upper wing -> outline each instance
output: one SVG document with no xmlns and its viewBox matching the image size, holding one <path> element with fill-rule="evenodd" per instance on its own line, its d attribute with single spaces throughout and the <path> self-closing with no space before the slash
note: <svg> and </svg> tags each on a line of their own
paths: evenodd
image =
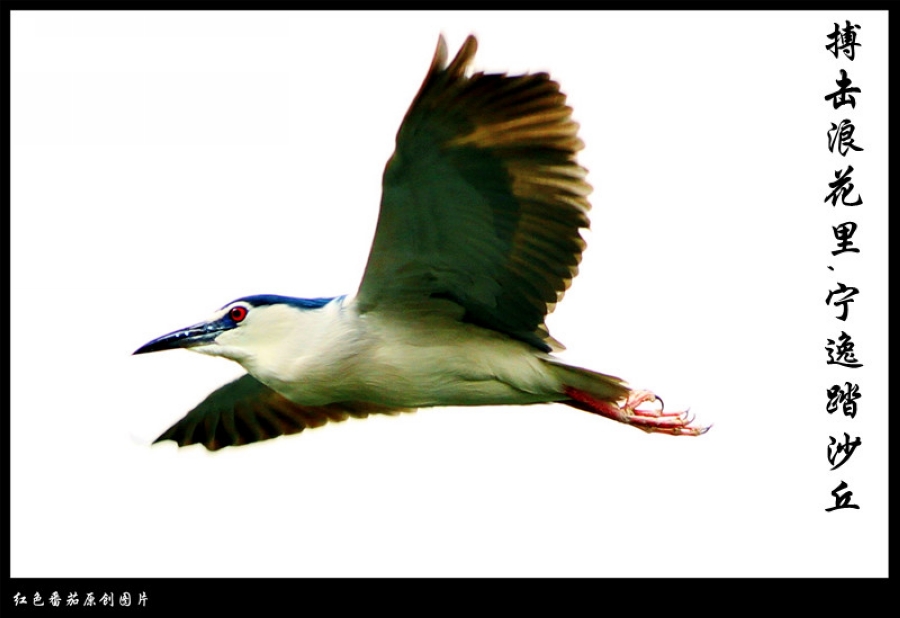
<svg viewBox="0 0 900 618">
<path fill-rule="evenodd" d="M 300 432 L 307 428 L 319 427 L 330 421 L 336 422 L 345 420 L 350 417 L 365 418 L 371 413 L 393 414 L 412 410 L 405 408 L 391 408 L 368 403 L 346 402 L 328 404 L 324 406 L 301 406 L 290 401 L 251 376 L 247 374 L 215 391 L 154 441 L 172 440 L 183 446 L 200 443 L 210 450 L 217 450 L 224 447 L 241 445 Z"/>
<path fill-rule="evenodd" d="M 430 70 L 398 132 L 395 151 L 384 172 L 382 201 L 375 237 L 357 299 L 361 312 L 430 299 L 449 299 L 465 309 L 465 320 L 506 333 L 550 352 L 552 341 L 542 323 L 576 275 L 584 244 L 578 229 L 587 228 L 590 186 L 583 180 L 587 171 L 576 163 L 576 154 L 583 146 L 557 83 L 544 73 L 516 76 L 477 73 L 466 77 L 465 72 L 476 51 L 476 40 L 470 35 L 449 67 L 445 41 L 441 36 Z"/>
</svg>

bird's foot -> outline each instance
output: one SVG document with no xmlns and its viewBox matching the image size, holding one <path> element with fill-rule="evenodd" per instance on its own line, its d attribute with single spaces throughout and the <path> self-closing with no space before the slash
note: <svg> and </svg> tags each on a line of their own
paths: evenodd
<svg viewBox="0 0 900 618">
<path fill-rule="evenodd" d="M 698 436 L 707 432 L 711 426 L 691 426 L 695 419 L 687 410 L 680 412 L 666 412 L 663 401 L 652 392 L 644 390 L 632 391 L 624 403 L 609 402 L 597 399 L 582 391 L 569 387 L 565 392 L 571 398 L 586 405 L 593 412 L 616 421 L 631 425 L 650 433 L 662 433 L 676 436 L 681 435 Z M 638 407 L 645 403 L 654 403 L 658 401 L 660 406 L 647 409 Z"/>
</svg>

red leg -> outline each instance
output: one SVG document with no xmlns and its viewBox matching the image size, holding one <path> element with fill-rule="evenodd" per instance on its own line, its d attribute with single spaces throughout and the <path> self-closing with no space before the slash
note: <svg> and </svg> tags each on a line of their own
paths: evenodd
<svg viewBox="0 0 900 618">
<path fill-rule="evenodd" d="M 571 387 L 565 387 L 564 391 L 567 396 L 589 407 L 592 412 L 613 420 L 631 425 L 650 433 L 656 432 L 671 435 L 683 435 L 698 436 L 707 432 L 710 427 L 691 427 L 694 419 L 687 410 L 683 412 L 665 412 L 663 401 L 650 391 L 632 391 L 624 404 L 599 400 L 587 393 Z M 642 403 L 660 401 L 659 409 L 637 409 Z"/>
</svg>

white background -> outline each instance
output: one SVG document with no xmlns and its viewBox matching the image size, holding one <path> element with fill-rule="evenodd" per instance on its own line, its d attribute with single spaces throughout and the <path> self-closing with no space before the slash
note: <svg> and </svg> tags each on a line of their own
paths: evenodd
<svg viewBox="0 0 900 618">
<path fill-rule="evenodd" d="M 11 573 L 13 577 L 352 576 L 887 576 L 887 13 L 223 13 L 12 13 L 11 403 Z M 564 406 L 434 409 L 400 417 L 352 421 L 218 453 L 150 442 L 217 386 L 243 373 L 238 365 L 182 351 L 134 357 L 130 353 L 151 338 L 200 320 L 233 298 L 261 292 L 317 298 L 356 291 L 375 226 L 382 174 L 397 128 L 429 65 L 440 32 L 453 54 L 470 31 L 480 38 L 474 68 L 491 72 L 550 71 L 568 95 L 586 145 L 579 160 L 591 171 L 593 227 L 579 277 L 548 323 L 567 348 L 564 358 L 657 391 L 671 408 L 688 406 L 714 428 L 700 439 L 651 435 Z M 834 172 L 849 161 L 863 205 L 854 210 L 822 203 Z M 857 418 L 825 414 L 826 388 L 848 380 L 861 384 Z M 824 49 L 833 22 L 861 24 L 856 60 L 836 59 Z M 847 116 L 857 125 L 856 143 L 866 149 L 842 159 L 826 150 L 826 130 Z M 826 367 L 825 339 L 850 333 L 863 369 Z M 822 98 L 835 88 L 841 67 L 862 90 L 856 108 L 835 110 Z M 830 473 L 825 447 L 845 430 L 863 442 L 846 465 Z M 832 258 L 831 226 L 853 219 L 862 253 Z M 844 324 L 823 300 L 837 280 L 861 289 Z M 839 481 L 847 481 L 861 510 L 824 512 Z"/>
</svg>

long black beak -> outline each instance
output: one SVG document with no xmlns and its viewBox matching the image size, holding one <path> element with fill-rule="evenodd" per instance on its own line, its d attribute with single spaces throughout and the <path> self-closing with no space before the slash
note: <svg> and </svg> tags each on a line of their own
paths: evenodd
<svg viewBox="0 0 900 618">
<path fill-rule="evenodd" d="M 234 326 L 223 320 L 217 320 L 212 322 L 206 322 L 193 325 L 162 336 L 147 343 L 136 350 L 133 355 L 180 348 L 188 348 L 207 344 L 213 341 L 218 334 Z"/>
</svg>

